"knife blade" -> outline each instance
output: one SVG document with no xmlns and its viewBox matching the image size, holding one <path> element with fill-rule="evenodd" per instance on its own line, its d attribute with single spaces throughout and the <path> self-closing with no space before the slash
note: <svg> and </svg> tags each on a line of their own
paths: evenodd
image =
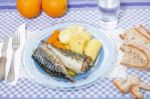
<svg viewBox="0 0 150 99">
<path fill-rule="evenodd" d="M 9 38 L 7 37 L 6 36 L 3 42 L 2 51 L 1 49 L 2 56 L 0 58 L 0 80 L 4 80 L 5 75 L 5 71 L 6 59 L 6 55 L 9 41 Z"/>
</svg>

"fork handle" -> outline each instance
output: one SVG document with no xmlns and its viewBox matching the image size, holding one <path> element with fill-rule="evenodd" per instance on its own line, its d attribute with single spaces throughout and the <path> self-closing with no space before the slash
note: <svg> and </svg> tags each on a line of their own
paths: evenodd
<svg viewBox="0 0 150 99">
<path fill-rule="evenodd" d="M 5 68 L 6 62 L 6 58 L 7 57 L 3 56 L 1 57 L 0 58 L 0 80 L 4 80 L 5 74 Z"/>
<path fill-rule="evenodd" d="M 14 50 L 13 53 L 10 67 L 9 72 L 7 78 L 8 81 L 11 82 L 15 80 L 15 76 L 14 65 L 14 61 L 16 50 Z"/>
</svg>

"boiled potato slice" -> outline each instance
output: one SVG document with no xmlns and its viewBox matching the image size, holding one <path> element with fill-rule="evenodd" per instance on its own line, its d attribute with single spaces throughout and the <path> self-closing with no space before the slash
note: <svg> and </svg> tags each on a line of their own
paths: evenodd
<svg viewBox="0 0 150 99">
<path fill-rule="evenodd" d="M 77 33 L 81 33 L 85 31 L 85 28 L 81 27 L 83 26 L 76 25 L 74 25 L 67 28 L 67 29 L 73 33 L 76 34 Z"/>
<path fill-rule="evenodd" d="M 59 37 L 60 42 L 64 44 L 69 44 L 70 40 L 71 42 L 72 36 L 72 32 L 68 31 L 70 30 L 65 29 L 64 30 L 60 32 Z"/>
<path fill-rule="evenodd" d="M 71 42 L 69 44 L 70 50 L 74 52 L 76 52 L 82 54 L 83 54 L 84 49 L 86 44 L 87 44 L 87 41 L 83 39 L 75 39 L 71 40 Z"/>
<path fill-rule="evenodd" d="M 86 29 L 80 26 L 76 25 L 68 27 L 67 28 L 60 32 L 59 39 L 61 43 L 65 44 L 69 44 L 71 40 L 72 39 L 76 39 L 74 38 L 79 39 L 84 39 L 88 41 L 92 39 L 92 34 L 90 32 L 86 31 Z"/>
<path fill-rule="evenodd" d="M 79 33 L 80 34 L 82 34 L 84 32 L 84 28 L 80 26 L 74 25 L 76 26 L 72 26 L 68 27 L 62 31 L 61 32 L 59 36 L 59 38 L 60 42 L 65 44 L 69 44 L 69 43 L 73 37 L 75 35 Z"/>
<path fill-rule="evenodd" d="M 86 31 L 80 34 L 80 36 L 84 39 L 88 41 L 92 39 L 92 34 L 89 32 Z"/>
<path fill-rule="evenodd" d="M 91 57 L 93 61 L 94 62 L 97 57 L 99 52 L 102 47 L 102 43 L 98 40 L 97 39 L 93 39 L 89 41 L 86 46 L 84 50 L 84 54 Z"/>
<path fill-rule="evenodd" d="M 86 31 L 83 31 L 85 32 L 73 34 L 73 39 L 84 39 L 88 41 L 92 39 L 92 34 Z"/>
</svg>

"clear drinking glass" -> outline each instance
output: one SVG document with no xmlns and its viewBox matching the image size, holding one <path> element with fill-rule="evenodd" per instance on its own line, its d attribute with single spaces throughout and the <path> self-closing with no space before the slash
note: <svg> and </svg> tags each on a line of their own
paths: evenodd
<svg viewBox="0 0 150 99">
<path fill-rule="evenodd" d="M 113 29 L 117 26 L 118 20 L 120 9 L 120 0 L 98 0 L 98 6 L 100 14 L 100 18 L 102 23 L 102 27 L 106 29 Z"/>
</svg>

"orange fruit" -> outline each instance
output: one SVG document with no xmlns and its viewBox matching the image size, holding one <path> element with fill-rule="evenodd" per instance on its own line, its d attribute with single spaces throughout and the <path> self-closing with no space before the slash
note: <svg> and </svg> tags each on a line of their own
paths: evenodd
<svg viewBox="0 0 150 99">
<path fill-rule="evenodd" d="M 45 13 L 50 16 L 54 18 L 63 16 L 67 10 L 67 0 L 42 0 L 42 8 Z"/>
<path fill-rule="evenodd" d="M 17 0 L 17 5 L 16 5 L 18 10 L 20 14 L 26 18 L 33 18 L 39 15 L 41 11 L 41 0 Z"/>
</svg>

